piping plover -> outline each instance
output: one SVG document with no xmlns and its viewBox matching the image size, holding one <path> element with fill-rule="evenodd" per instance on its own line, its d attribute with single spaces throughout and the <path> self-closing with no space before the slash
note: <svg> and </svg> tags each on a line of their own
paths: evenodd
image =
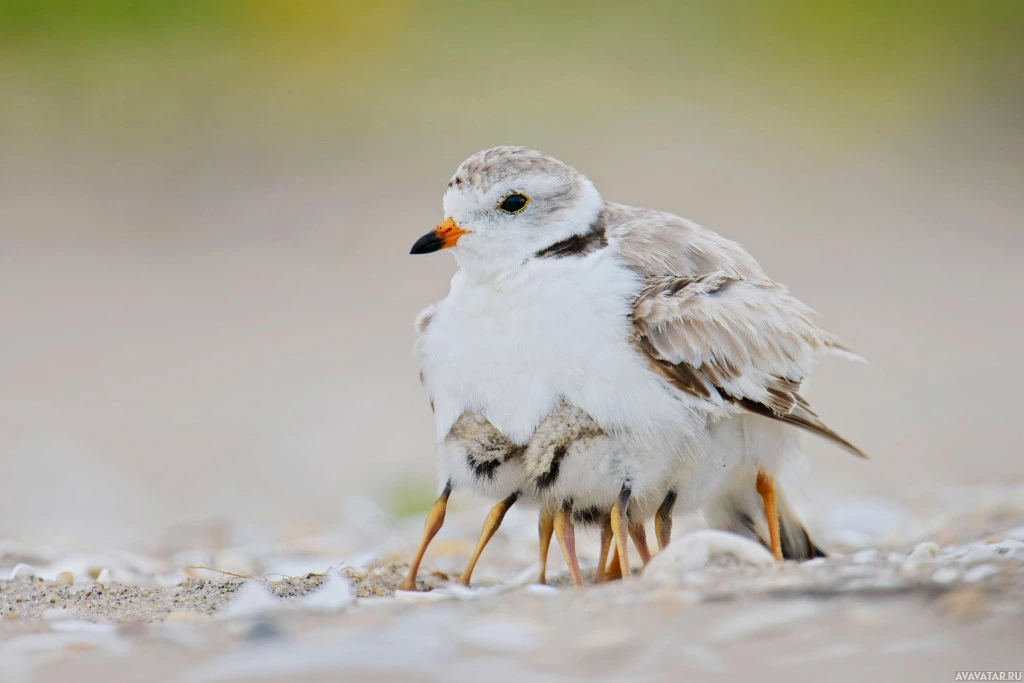
<svg viewBox="0 0 1024 683">
<path fill-rule="evenodd" d="M 445 221 L 414 244 L 413 255 L 451 249 L 459 266 L 447 297 L 419 317 L 416 349 L 423 383 L 430 397 L 440 449 L 441 494 L 428 516 L 425 533 L 404 588 L 413 589 L 422 554 L 443 521 L 445 505 L 452 489 L 471 488 L 500 501 L 489 516 L 464 580 L 507 509 L 519 499 L 541 505 L 542 558 L 553 528 L 577 585 L 582 583 L 572 539 L 573 520 L 596 521 L 611 529 L 622 573 L 629 573 L 625 543 L 631 530 L 639 544 L 643 520 L 655 516 L 659 547 L 666 543 L 673 507 L 693 510 L 730 491 L 729 483 L 753 467 L 768 529 L 766 541 L 777 555 L 780 544 L 773 476 L 784 456 L 759 447 L 727 447 L 717 431 L 774 434 L 774 421 L 816 432 L 854 450 L 817 418 L 797 392 L 818 354 L 847 352 L 840 342 L 811 322 L 807 308 L 770 279 L 740 246 L 700 226 L 672 215 L 605 202 L 587 177 L 554 158 L 522 147 L 498 147 L 473 155 L 459 167 L 444 196 Z M 766 424 L 742 422 L 748 415 L 769 418 Z M 722 420 L 734 421 L 727 431 L 715 426 Z"/>
</svg>

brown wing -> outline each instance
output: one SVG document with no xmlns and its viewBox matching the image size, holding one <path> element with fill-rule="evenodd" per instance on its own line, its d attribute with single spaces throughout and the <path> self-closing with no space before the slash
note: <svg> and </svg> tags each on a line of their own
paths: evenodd
<svg viewBox="0 0 1024 683">
<path fill-rule="evenodd" d="M 698 276 L 649 276 L 633 307 L 635 344 L 650 360 L 651 366 L 681 391 L 714 404 L 731 403 L 753 413 L 788 423 L 825 437 L 861 458 L 865 454 L 825 425 L 798 392 L 818 356 L 829 352 L 853 356 L 837 339 L 813 323 L 811 310 L 776 283 L 766 280 L 754 281 L 721 272 Z"/>
</svg>

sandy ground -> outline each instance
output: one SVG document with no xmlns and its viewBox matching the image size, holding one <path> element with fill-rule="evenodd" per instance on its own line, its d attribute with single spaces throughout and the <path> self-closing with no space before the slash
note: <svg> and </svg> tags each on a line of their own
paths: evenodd
<svg viewBox="0 0 1024 683">
<path fill-rule="evenodd" d="M 1024 624 L 1024 487 L 947 489 L 942 496 L 913 499 L 900 506 L 860 500 L 813 512 L 818 537 L 831 552 L 829 559 L 776 565 L 758 545 L 702 529 L 699 519 L 680 520 L 675 541 L 638 575 L 623 582 L 571 589 L 556 549 L 552 549 L 553 586 L 536 585 L 532 514 L 512 511 L 482 560 L 471 589 L 448 583 L 465 562 L 485 509 L 475 505 L 453 511 L 426 560 L 419 593 L 396 591 L 418 537 L 419 520 L 392 520 L 378 513 L 375 524 L 258 536 L 250 529 L 204 536 L 195 528 L 192 548 L 149 555 L 121 552 L 77 554 L 8 543 L 0 551 L 0 571 L 11 579 L 0 581 L 0 681 L 426 681 L 515 680 L 560 681 L 705 680 L 724 673 L 786 681 L 828 672 L 831 680 L 952 680 L 960 670 L 1020 671 L 1024 666 L 1019 640 Z M 584 565 L 593 567 L 594 538 L 582 532 L 580 543 Z"/>
</svg>

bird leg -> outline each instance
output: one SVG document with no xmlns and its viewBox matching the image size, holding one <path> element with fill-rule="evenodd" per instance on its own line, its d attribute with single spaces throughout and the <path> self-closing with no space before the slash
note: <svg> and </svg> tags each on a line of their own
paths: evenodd
<svg viewBox="0 0 1024 683">
<path fill-rule="evenodd" d="M 571 503 L 565 503 L 555 516 L 554 521 L 554 533 L 559 542 L 575 586 L 579 588 L 584 586 L 584 580 L 578 562 L 576 553 L 574 528 L 571 517 L 572 511 Z"/>
<path fill-rule="evenodd" d="M 651 560 L 651 555 L 646 537 L 646 531 L 643 522 L 639 521 L 631 521 L 628 525 L 629 534 L 642 560 L 644 567 Z"/>
<path fill-rule="evenodd" d="M 622 578 L 621 565 L 618 558 L 619 558 L 617 545 L 612 545 L 611 552 L 611 557 L 604 578 L 605 582 L 623 579 Z"/>
<path fill-rule="evenodd" d="M 611 524 L 613 533 L 615 537 L 616 547 L 623 578 L 631 575 L 627 542 L 628 525 L 627 510 L 631 495 L 631 489 L 628 483 L 623 485 L 618 498 L 611 508 Z"/>
<path fill-rule="evenodd" d="M 458 582 L 463 585 L 468 586 L 477 562 L 487 544 L 500 526 L 507 511 L 517 500 L 520 494 L 517 490 L 512 494 L 495 505 L 491 510 L 485 520 L 476 548 L 466 568 Z"/>
<path fill-rule="evenodd" d="M 669 491 L 657 512 L 655 518 L 655 534 L 657 538 L 658 550 L 661 551 L 670 543 L 672 528 L 672 515 L 677 496 L 676 491 Z"/>
<path fill-rule="evenodd" d="M 555 515 L 546 509 L 542 509 L 540 515 L 538 530 L 539 534 L 540 552 L 540 570 L 538 579 L 538 583 L 542 584 L 546 584 L 546 568 L 549 548 L 554 528 Z"/>
<path fill-rule="evenodd" d="M 763 499 L 764 509 L 769 531 L 770 543 L 770 549 L 776 560 L 781 562 L 783 558 L 781 543 L 779 522 L 774 481 L 772 476 L 763 471 L 759 471 L 756 480 L 756 489 Z"/>
<path fill-rule="evenodd" d="M 606 568 L 609 552 L 613 537 L 609 518 L 604 521 L 601 531 L 601 540 L 600 551 L 595 574 L 594 583 L 601 583 L 606 580 Z"/>
<path fill-rule="evenodd" d="M 400 590 L 416 591 L 416 579 L 422 559 L 428 546 L 443 524 L 445 517 L 447 502 L 452 490 L 452 483 L 448 481 L 439 497 L 434 503 L 428 513 L 424 529 L 424 533 L 417 552 L 409 570 L 407 577 L 399 587 Z"/>
</svg>

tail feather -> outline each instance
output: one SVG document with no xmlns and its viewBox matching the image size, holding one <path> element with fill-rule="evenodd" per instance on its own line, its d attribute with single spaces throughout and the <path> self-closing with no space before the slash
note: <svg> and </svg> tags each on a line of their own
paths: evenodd
<svg viewBox="0 0 1024 683">
<path fill-rule="evenodd" d="M 866 454 L 826 425 L 821 420 L 810 408 L 801 397 L 790 413 L 780 413 L 761 403 L 747 399 L 735 399 L 737 403 L 749 412 L 793 425 L 824 438 L 836 444 L 848 452 L 860 458 L 867 459 Z"/>
</svg>

